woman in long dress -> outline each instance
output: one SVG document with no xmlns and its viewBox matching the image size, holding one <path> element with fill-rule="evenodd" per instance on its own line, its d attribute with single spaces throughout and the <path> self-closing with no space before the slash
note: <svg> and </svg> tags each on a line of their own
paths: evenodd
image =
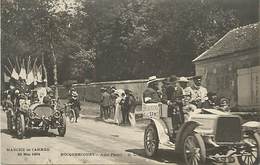
<svg viewBox="0 0 260 165">
<path fill-rule="evenodd" d="M 119 89 L 114 93 L 116 93 L 118 97 L 116 99 L 115 104 L 116 102 L 115 110 L 114 121 L 117 125 L 121 124 L 123 119 L 122 117 L 122 113 L 121 106 L 125 99 L 125 94 L 124 90 L 120 89 Z"/>
</svg>

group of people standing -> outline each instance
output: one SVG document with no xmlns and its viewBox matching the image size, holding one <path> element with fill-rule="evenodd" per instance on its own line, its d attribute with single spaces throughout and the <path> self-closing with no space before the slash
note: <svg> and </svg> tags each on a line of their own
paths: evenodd
<svg viewBox="0 0 260 165">
<path fill-rule="evenodd" d="M 100 110 L 100 118 L 104 120 L 111 119 L 118 125 L 126 125 L 130 124 L 131 126 L 135 126 L 136 123 L 135 118 L 136 99 L 135 98 L 132 91 L 128 89 L 125 90 L 121 89 L 117 89 L 114 87 L 102 87 L 101 89 Z"/>
</svg>

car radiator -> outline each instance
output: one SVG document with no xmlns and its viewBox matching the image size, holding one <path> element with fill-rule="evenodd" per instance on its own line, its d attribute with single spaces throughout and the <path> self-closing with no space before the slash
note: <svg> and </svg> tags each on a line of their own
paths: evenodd
<svg viewBox="0 0 260 165">
<path fill-rule="evenodd" d="M 226 117 L 222 116 L 224 117 L 219 117 L 217 122 L 216 133 L 215 139 L 217 143 L 218 142 L 224 143 L 227 142 L 240 142 L 241 140 L 242 133 L 241 130 L 241 119 L 238 117 L 232 116 L 231 118 L 230 116 Z"/>
<path fill-rule="evenodd" d="M 52 115 L 53 111 L 53 109 L 51 107 L 47 106 L 38 106 L 34 109 L 34 113 L 37 114 L 38 117 L 44 117 L 42 116 L 46 117 L 50 117 Z"/>
</svg>

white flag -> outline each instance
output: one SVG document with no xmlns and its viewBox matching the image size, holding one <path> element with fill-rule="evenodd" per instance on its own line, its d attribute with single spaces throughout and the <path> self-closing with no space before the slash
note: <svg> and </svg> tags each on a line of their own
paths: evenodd
<svg viewBox="0 0 260 165">
<path fill-rule="evenodd" d="M 8 77 L 6 73 L 4 73 L 4 82 L 9 82 L 10 78 L 9 75 Z"/>
<path fill-rule="evenodd" d="M 32 69 L 28 74 L 27 76 L 26 83 L 28 85 L 29 85 L 34 82 L 34 77 Z"/>
<path fill-rule="evenodd" d="M 13 78 L 16 80 L 20 79 L 19 78 L 19 76 L 15 69 L 13 68 L 11 76 Z"/>
<path fill-rule="evenodd" d="M 20 71 L 19 76 L 20 77 L 25 80 L 26 78 L 26 71 L 24 67 L 25 66 L 22 66 Z"/>
<path fill-rule="evenodd" d="M 37 70 L 37 82 L 42 82 L 42 67 L 40 66 Z"/>
</svg>

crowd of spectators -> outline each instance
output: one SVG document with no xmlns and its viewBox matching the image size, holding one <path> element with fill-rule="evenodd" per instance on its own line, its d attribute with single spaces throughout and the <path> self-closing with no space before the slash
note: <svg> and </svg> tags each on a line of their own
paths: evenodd
<svg viewBox="0 0 260 165">
<path fill-rule="evenodd" d="M 114 87 L 102 87 L 101 89 L 100 110 L 100 117 L 102 120 L 106 120 L 111 119 L 118 125 L 128 125 L 135 126 L 135 116 L 136 100 L 134 96 L 132 91 L 128 89 L 122 90 L 124 89 L 117 89 Z"/>
</svg>

